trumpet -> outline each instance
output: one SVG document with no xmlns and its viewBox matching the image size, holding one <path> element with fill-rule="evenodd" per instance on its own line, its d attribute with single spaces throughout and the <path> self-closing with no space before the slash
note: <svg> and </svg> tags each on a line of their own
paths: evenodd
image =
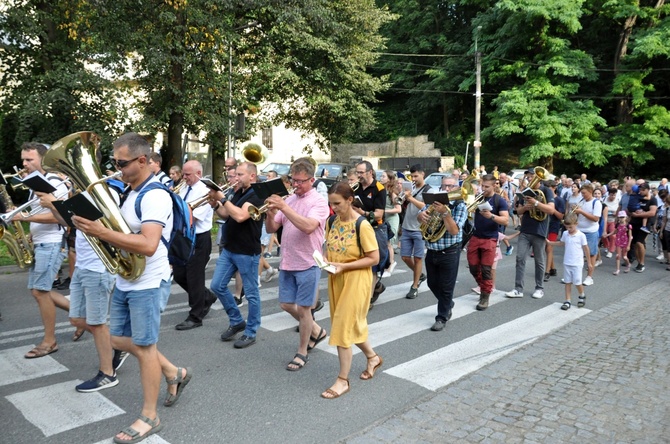
<svg viewBox="0 0 670 444">
<path fill-rule="evenodd" d="M 0 215 L 2 222 L 6 223 L 10 222 L 12 218 L 16 216 L 17 214 L 21 214 L 23 218 L 31 217 L 43 211 L 45 209 L 38 205 L 40 199 L 39 197 L 35 197 L 9 212 Z M 57 200 L 59 200 L 65 197 L 69 194 L 70 190 L 65 190 L 65 191 L 54 195 Z"/>
<path fill-rule="evenodd" d="M 252 220 L 256 221 L 260 220 L 263 214 L 267 212 L 269 208 L 269 204 L 267 203 L 258 208 L 253 205 L 248 206 L 248 211 Z M 293 194 L 291 193 L 286 195 L 282 196 L 283 201 L 284 200 Z"/>
</svg>

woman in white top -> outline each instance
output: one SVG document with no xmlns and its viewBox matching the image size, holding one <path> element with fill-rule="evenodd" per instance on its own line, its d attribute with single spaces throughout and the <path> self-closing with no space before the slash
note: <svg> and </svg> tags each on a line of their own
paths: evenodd
<svg viewBox="0 0 670 444">
<path fill-rule="evenodd" d="M 585 234 L 589 248 L 590 255 L 588 259 L 590 264 L 588 276 L 584 280 L 583 284 L 587 286 L 594 284 L 592 276 L 597 254 L 598 246 L 598 240 L 599 220 L 603 213 L 602 203 L 593 196 L 594 189 L 592 184 L 588 183 L 581 186 L 581 193 L 583 198 L 579 203 L 574 212 L 578 217 L 578 229 Z"/>
<path fill-rule="evenodd" d="M 580 194 L 580 189 L 578 184 L 574 183 L 571 186 L 571 194 L 568 198 L 566 203 L 566 207 L 567 213 L 571 209 L 577 206 L 582 199 L 582 197 Z"/>
</svg>

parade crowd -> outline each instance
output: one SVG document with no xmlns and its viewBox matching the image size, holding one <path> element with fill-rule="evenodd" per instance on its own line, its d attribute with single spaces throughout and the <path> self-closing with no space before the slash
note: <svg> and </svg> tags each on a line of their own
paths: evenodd
<svg viewBox="0 0 670 444">
<path fill-rule="evenodd" d="M 120 383 L 116 373 L 130 354 L 138 360 L 144 404 L 135 422 L 114 436 L 114 443 L 136 443 L 163 429 L 157 408 L 162 376 L 168 383 L 163 406 L 174 406 L 195 374 L 191 367 L 174 365 L 158 348 L 161 313 L 167 305 L 173 280 L 188 293 L 189 313 L 175 328 L 180 331 L 201 327 L 213 303 L 220 301 L 228 318 L 220 339 L 241 350 L 255 344 L 261 327 L 261 284 L 277 277 L 279 306 L 296 320 L 299 335 L 292 358 L 287 359 L 287 371 L 301 371 L 309 363 L 311 351 L 324 340 L 337 349 L 339 368 L 332 384 L 320 394 L 325 399 L 336 399 L 349 391 L 354 344 L 363 352 L 366 362 L 360 380 L 371 381 L 384 362 L 368 339 L 367 314 L 386 289 L 382 279 L 392 276 L 400 258 L 411 271 L 406 298 L 415 299 L 424 280 L 437 301 L 434 324 L 425 326 L 434 332 L 444 331 L 452 315 L 461 254 L 465 254 L 479 299 L 475 309 L 485 311 L 496 288 L 497 261 L 516 252 L 515 286 L 504 293 L 508 298 L 543 298 L 545 282 L 559 278 L 565 285 L 564 311 L 572 308 L 572 287 L 577 290 L 577 307 L 587 306 L 587 288 L 604 278 L 595 271 L 607 260 L 615 264 L 613 275 L 619 278 L 630 271 L 641 273 L 660 262 L 670 271 L 669 199 L 667 178 L 653 187 L 647 181 L 630 177 L 601 184 L 582 175 L 554 177 L 541 167 L 528 170 L 518 181 L 499 171 L 457 169 L 442 176 L 439 189 L 429 187 L 422 165 L 412 165 L 407 172 L 384 171 L 377 175 L 369 161 L 358 162 L 345 179 L 328 187 L 319 177 L 317 164 L 308 156 L 293 161 L 288 176 L 267 175 L 287 190 L 262 199 L 253 185 L 259 181 L 255 163 L 226 158 L 223 184 L 213 188 L 204 182 L 202 165 L 195 159 L 169 169 L 169 176 L 163 172 L 161 157 L 140 134 L 126 133 L 114 142 L 112 164 L 122 175 L 107 179 L 110 205 L 128 229 L 78 216 L 65 220 L 54 202 L 66 199 L 75 182 L 42 164 L 49 150 L 40 143 L 25 143 L 20 150 L 25 175 L 39 172 L 57 191 L 34 193 L 37 211 L 11 213 L 8 223 L 29 222 L 34 258 L 30 267 L 27 286 L 38 305 L 45 333 L 41 342 L 24 356 L 31 360 L 59 351 L 55 331 L 56 308 L 68 310 L 76 341 L 87 331 L 93 336 L 99 360 L 96 376 L 74 388 L 82 394 L 110 388 Z M 171 258 L 176 223 L 174 195 L 190 205 L 195 233 L 193 253 L 184 264 Z M 317 292 L 323 269 L 327 272 L 330 315 L 330 332 L 316 322 L 313 314 L 324 306 Z M 66 255 L 72 268 L 58 288 L 71 290 L 69 301 L 53 285 Z M 96 242 L 118 259 L 122 270 L 114 276 L 103 260 Z M 215 242 L 219 253 L 210 287 L 206 287 L 205 270 Z M 275 246 L 280 255 L 279 270 L 272 268 L 266 259 Z M 529 258 L 534 263 L 533 283 L 526 287 L 525 268 Z M 563 265 L 558 265 L 554 259 L 557 249 L 563 249 Z M 212 242 L 212 224 L 219 224 L 219 237 Z M 240 307 L 247 305 L 246 318 Z"/>
</svg>

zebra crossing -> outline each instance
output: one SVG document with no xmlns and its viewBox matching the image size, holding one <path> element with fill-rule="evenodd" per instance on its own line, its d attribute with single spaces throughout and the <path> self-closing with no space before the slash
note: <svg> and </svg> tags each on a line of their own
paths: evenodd
<svg viewBox="0 0 670 444">
<path fill-rule="evenodd" d="M 588 309 L 561 311 L 558 303 L 539 305 L 537 310 L 453 343 L 445 345 L 437 343 L 431 352 L 379 370 L 385 375 L 401 379 L 427 390 L 435 391 L 547 334 L 589 313 Z M 57 442 L 60 433 L 119 416 L 127 412 L 101 392 L 81 395 L 72 388 L 82 380 L 74 379 L 63 382 L 10 393 L 4 397 L 32 426 L 40 430 L 43 436 Z M 397 315 L 384 316 L 384 307 L 404 302 L 408 286 L 404 274 L 409 274 L 407 269 L 397 269 L 393 276 L 402 276 L 402 282 L 387 286 L 386 290 L 374 306 L 375 318 L 383 318 L 369 323 L 369 342 L 377 349 L 426 331 L 433 322 L 436 311 L 435 303 L 415 308 Z M 68 372 L 68 368 L 59 362 L 57 354 L 34 360 L 23 359 L 23 353 L 33 345 L 26 345 L 26 341 L 41 338 L 41 327 L 37 326 L 0 333 L 0 346 L 21 343 L 21 346 L 0 350 L 0 373 L 7 377 L 0 379 L 0 387 L 9 387 L 48 376 Z M 281 334 L 294 328 L 297 321 L 277 307 L 277 281 L 262 284 L 261 294 L 264 315 L 261 321 L 261 335 Z M 455 305 L 451 322 L 474 314 L 478 296 L 470 293 L 455 298 Z M 162 317 L 189 312 L 188 302 L 176 302 L 177 297 L 184 298 L 186 293 L 174 283 L 170 297 L 174 302 L 168 305 Z M 491 295 L 490 306 L 514 302 L 504 297 L 503 292 L 497 290 Z M 328 302 L 324 300 L 324 308 L 315 314 L 316 320 L 327 322 L 330 316 Z M 435 301 L 424 282 L 418 290 L 423 301 Z M 329 346 L 325 340 L 315 348 L 332 356 L 337 354 L 336 348 Z M 75 331 L 66 321 L 57 324 L 57 334 Z M 158 434 L 143 441 L 149 443 L 169 443 Z M 327 289 L 327 278 L 323 277 L 319 283 L 320 290 Z M 212 309 L 222 310 L 221 304 L 217 301 Z M 111 437 L 95 444 L 113 442 Z M 352 347 L 354 354 L 361 353 L 357 348 Z M 164 325 L 162 329 L 173 327 Z"/>
</svg>

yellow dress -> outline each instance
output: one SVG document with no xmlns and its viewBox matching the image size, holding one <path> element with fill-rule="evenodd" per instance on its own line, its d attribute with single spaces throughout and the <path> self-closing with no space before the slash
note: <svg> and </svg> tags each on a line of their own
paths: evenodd
<svg viewBox="0 0 670 444">
<path fill-rule="evenodd" d="M 367 315 L 369 308 L 372 280 L 372 274 L 371 267 L 334 274 L 328 274 L 328 290 L 330 305 L 331 327 L 329 344 L 333 346 L 349 347 L 354 344 L 366 342 L 368 335 Z M 341 222 L 337 216 L 326 236 L 326 249 L 328 261 L 346 263 L 359 259 L 362 255 L 359 249 L 355 231 L 356 220 Z M 379 249 L 377 243 L 373 229 L 368 221 L 363 221 L 360 226 L 360 241 L 363 251 L 368 252 Z"/>
</svg>

